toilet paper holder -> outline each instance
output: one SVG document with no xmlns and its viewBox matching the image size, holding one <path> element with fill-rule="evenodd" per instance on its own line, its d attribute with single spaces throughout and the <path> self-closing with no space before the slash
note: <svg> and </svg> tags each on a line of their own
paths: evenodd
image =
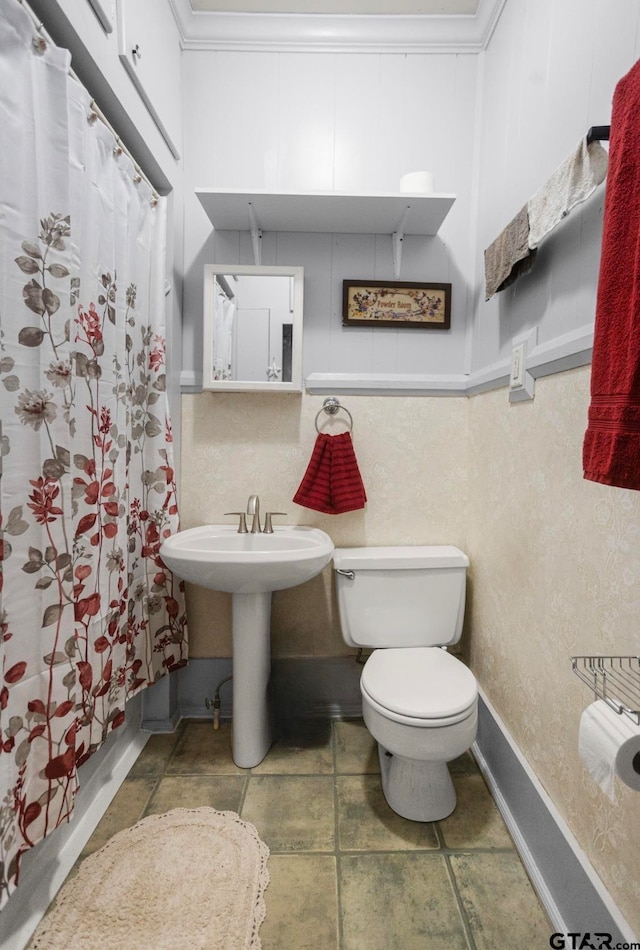
<svg viewBox="0 0 640 950">
<path fill-rule="evenodd" d="M 640 725 L 640 656 L 608 656 L 592 655 L 571 657 L 573 672 L 592 689 L 598 699 L 602 699 L 619 714 L 628 716 L 635 724 Z"/>
</svg>

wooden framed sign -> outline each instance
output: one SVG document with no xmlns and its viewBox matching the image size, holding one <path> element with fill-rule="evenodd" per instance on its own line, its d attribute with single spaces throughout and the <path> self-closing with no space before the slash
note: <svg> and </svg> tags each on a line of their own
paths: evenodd
<svg viewBox="0 0 640 950">
<path fill-rule="evenodd" d="M 343 326 L 369 327 L 374 326 L 420 329 L 450 329 L 451 283 L 386 281 L 365 281 L 343 280 Z"/>
</svg>

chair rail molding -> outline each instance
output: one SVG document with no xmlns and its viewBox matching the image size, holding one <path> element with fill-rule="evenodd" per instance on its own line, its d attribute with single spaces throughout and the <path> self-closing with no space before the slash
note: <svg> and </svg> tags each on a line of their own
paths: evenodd
<svg viewBox="0 0 640 950">
<path fill-rule="evenodd" d="M 508 386 L 511 366 L 510 356 L 467 374 L 403 374 L 314 372 L 305 376 L 305 390 L 310 394 L 363 395 L 472 396 L 483 392 Z M 537 344 L 526 356 L 526 370 L 536 379 L 591 363 L 594 325 L 590 324 L 552 340 Z M 202 374 L 193 370 L 182 370 L 181 387 L 183 393 L 202 392 Z"/>
</svg>

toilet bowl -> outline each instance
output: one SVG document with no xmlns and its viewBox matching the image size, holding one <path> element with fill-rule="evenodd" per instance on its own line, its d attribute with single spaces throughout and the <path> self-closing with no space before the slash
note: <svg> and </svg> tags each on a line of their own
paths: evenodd
<svg viewBox="0 0 640 950">
<path fill-rule="evenodd" d="M 461 662 L 438 647 L 418 648 L 376 650 L 367 661 L 361 679 L 363 717 L 370 734 L 377 740 L 383 789 L 387 802 L 394 811 L 406 818 L 418 821 L 437 821 L 454 811 L 457 795 L 446 763 L 463 754 L 475 740 L 477 729 L 477 689 L 475 678 Z"/>
<path fill-rule="evenodd" d="M 340 619 L 344 639 L 349 645 L 375 647 L 364 667 L 360 682 L 364 722 L 378 745 L 383 792 L 390 807 L 401 816 L 416 821 L 435 821 L 447 817 L 456 807 L 456 792 L 446 763 L 463 754 L 474 742 L 477 730 L 477 684 L 469 668 L 441 647 L 458 641 L 462 630 L 468 558 L 459 549 L 448 546 L 338 549 L 334 553 Z"/>
</svg>

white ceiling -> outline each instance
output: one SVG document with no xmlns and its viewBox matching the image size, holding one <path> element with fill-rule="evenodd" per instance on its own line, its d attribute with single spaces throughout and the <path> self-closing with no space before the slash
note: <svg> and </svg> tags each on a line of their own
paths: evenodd
<svg viewBox="0 0 640 950">
<path fill-rule="evenodd" d="M 367 15 L 475 15 L 478 5 L 478 0 L 190 0 L 193 11 L 206 12 L 250 13 L 328 14 Z"/>
</svg>

